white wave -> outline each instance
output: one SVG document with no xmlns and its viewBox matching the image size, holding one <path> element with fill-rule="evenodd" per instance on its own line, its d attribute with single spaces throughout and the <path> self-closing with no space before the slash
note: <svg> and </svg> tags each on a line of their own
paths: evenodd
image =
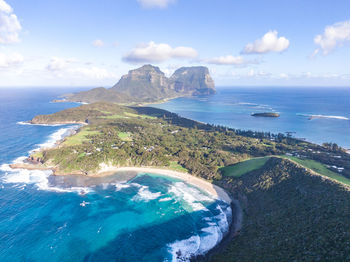
<svg viewBox="0 0 350 262">
<path fill-rule="evenodd" d="M 130 184 L 122 183 L 117 183 L 119 184 L 115 184 L 115 190 L 118 191 L 122 190 L 122 189 L 131 187 L 131 185 Z"/>
<path fill-rule="evenodd" d="M 172 257 L 172 261 L 174 262 L 181 261 L 190 261 L 191 257 L 196 255 L 198 254 L 198 250 L 200 246 L 200 238 L 198 235 L 194 235 L 187 239 L 183 240 L 179 240 L 167 245 L 168 250 Z"/>
<path fill-rule="evenodd" d="M 40 190 L 50 191 L 55 192 L 75 192 L 81 194 L 85 194 L 89 193 L 93 191 L 90 187 L 61 187 L 55 186 L 50 184 L 49 178 L 52 174 L 52 170 L 36 170 L 16 169 L 12 169 L 7 165 L 2 165 L 0 170 L 6 172 L 2 179 L 2 183 L 15 184 L 20 184 L 22 185 L 33 184 Z"/>
<path fill-rule="evenodd" d="M 173 200 L 171 197 L 166 197 L 158 200 L 160 201 L 158 202 L 165 202 Z"/>
<path fill-rule="evenodd" d="M 229 224 L 232 220 L 231 207 L 225 203 L 215 200 L 193 187 L 188 186 L 182 182 L 177 182 L 172 186 L 170 186 L 169 191 L 170 193 L 174 194 L 175 198 L 184 200 L 191 207 L 192 211 L 204 211 L 205 217 L 201 218 L 207 226 L 201 229 L 200 233 L 193 236 L 187 239 L 175 241 L 175 242 L 167 245 L 168 250 L 172 257 L 172 261 L 190 261 L 191 257 L 205 254 L 222 240 L 224 236 L 229 230 Z M 216 209 L 220 212 L 215 212 L 215 215 L 208 209 L 204 205 L 208 203 L 216 202 Z"/>
<path fill-rule="evenodd" d="M 49 127 L 64 126 L 68 124 L 33 124 L 27 121 L 20 121 L 18 122 L 17 123 L 17 124 L 22 125 L 26 125 L 41 126 L 51 126 Z"/>
<path fill-rule="evenodd" d="M 50 135 L 47 141 L 43 143 L 38 145 L 39 148 L 37 150 L 46 148 L 50 148 L 54 147 L 57 143 L 59 141 L 68 136 L 74 134 L 72 133 L 80 127 L 79 125 L 73 125 L 75 126 L 71 126 L 64 128 L 62 128 Z"/>
<path fill-rule="evenodd" d="M 306 114 L 298 114 L 296 115 L 303 116 L 311 118 L 320 118 L 331 119 L 346 120 L 350 120 L 348 117 L 342 116 L 326 115 L 322 115 L 318 114 L 320 115 Z"/>
<path fill-rule="evenodd" d="M 137 194 L 131 199 L 134 201 L 143 201 L 148 202 L 148 201 L 156 199 L 161 196 L 161 192 L 158 192 L 154 193 L 150 191 L 148 186 L 145 186 L 141 185 Z"/>
<path fill-rule="evenodd" d="M 214 217 L 217 222 L 216 222 L 219 227 L 221 232 L 228 232 L 229 228 L 229 223 L 231 222 L 232 216 L 232 211 L 230 206 L 229 205 L 225 208 L 219 205 L 218 204 L 217 208 L 220 212 L 219 215 L 218 215 Z"/>
<path fill-rule="evenodd" d="M 206 228 L 203 228 L 201 231 L 202 233 L 200 237 L 200 244 L 197 254 L 204 254 L 214 247 L 221 241 L 223 236 L 223 232 L 221 232 L 219 227 L 217 226 L 210 226 Z"/>
<path fill-rule="evenodd" d="M 206 195 L 199 190 L 193 187 L 191 187 L 182 182 L 177 182 L 173 184 L 172 184 L 169 189 L 169 193 L 172 193 L 175 197 L 175 198 L 184 200 L 191 208 L 193 210 L 188 210 L 191 211 L 197 211 L 202 210 L 207 211 L 208 209 L 200 202 L 203 201 L 210 202 L 214 202 L 214 199 Z"/>
</svg>

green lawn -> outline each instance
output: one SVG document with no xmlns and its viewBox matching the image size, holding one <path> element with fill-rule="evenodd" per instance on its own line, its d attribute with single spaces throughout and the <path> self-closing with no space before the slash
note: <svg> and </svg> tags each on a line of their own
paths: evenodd
<svg viewBox="0 0 350 262">
<path fill-rule="evenodd" d="M 306 159 L 301 159 L 296 157 L 290 156 L 280 156 L 283 158 L 289 159 L 301 165 L 314 171 L 315 172 L 325 176 L 329 177 L 338 181 L 345 184 L 350 185 L 350 179 L 347 178 L 330 170 L 323 164 L 314 160 Z"/>
<path fill-rule="evenodd" d="M 35 152 L 31 155 L 31 156 L 35 158 L 43 158 L 43 152 L 41 151 L 37 151 Z"/>
<path fill-rule="evenodd" d="M 240 162 L 236 164 L 224 167 L 223 167 L 219 169 L 224 176 L 239 177 L 245 174 L 254 170 L 260 169 L 268 161 L 270 157 L 263 157 L 259 158 L 255 158 Z"/>
<path fill-rule="evenodd" d="M 64 145 L 70 146 L 75 145 L 79 145 L 83 143 L 84 141 L 88 141 L 89 140 L 87 137 L 87 136 L 92 135 L 96 135 L 100 133 L 99 131 L 92 131 L 88 128 L 84 128 L 86 129 L 83 129 L 76 134 L 72 136 L 66 138 L 66 139 L 63 144 Z"/>
<path fill-rule="evenodd" d="M 122 141 L 132 141 L 131 136 L 130 138 L 130 133 L 126 132 L 120 132 L 119 131 L 118 136 Z"/>
<path fill-rule="evenodd" d="M 113 119 L 128 118 L 122 115 L 116 114 L 113 115 L 103 116 L 100 118 L 109 119 Z"/>
<path fill-rule="evenodd" d="M 140 115 L 132 113 L 126 112 L 124 112 L 125 115 L 131 117 L 139 117 L 143 119 L 156 119 L 156 117 L 145 115 Z"/>
<path fill-rule="evenodd" d="M 186 172 L 187 174 L 188 170 L 187 169 L 183 167 L 176 161 L 170 161 L 170 163 L 169 168 L 174 170 L 177 171 L 182 172 Z"/>
</svg>

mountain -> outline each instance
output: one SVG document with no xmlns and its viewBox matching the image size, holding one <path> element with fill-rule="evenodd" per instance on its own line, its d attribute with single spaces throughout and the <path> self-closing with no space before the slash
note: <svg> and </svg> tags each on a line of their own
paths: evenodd
<svg viewBox="0 0 350 262">
<path fill-rule="evenodd" d="M 130 71 L 127 74 L 122 76 L 120 80 L 113 87 L 108 89 L 104 88 L 97 88 L 74 94 L 66 95 L 66 99 L 69 101 L 78 102 L 86 102 L 91 103 L 100 101 L 122 103 L 154 102 L 171 98 L 185 96 L 215 94 L 215 85 L 209 73 L 208 68 L 202 66 L 190 67 L 182 67 L 176 70 L 170 78 L 166 77 L 164 73 L 158 67 L 150 65 L 145 65 L 141 67 Z"/>
<path fill-rule="evenodd" d="M 118 83 L 110 89 L 116 92 L 122 93 L 134 98 L 137 101 L 154 101 L 176 96 L 176 92 L 170 87 L 170 81 L 161 70 L 157 67 L 150 65 L 146 65 L 134 70 L 130 70 L 127 74 L 122 76 Z"/>
<path fill-rule="evenodd" d="M 192 95 L 200 95 L 215 94 L 215 86 L 214 82 L 210 76 L 208 68 L 201 66 L 195 67 L 182 67 L 176 70 L 170 78 L 170 80 L 172 87 L 176 92 L 181 93 L 188 93 Z"/>
</svg>

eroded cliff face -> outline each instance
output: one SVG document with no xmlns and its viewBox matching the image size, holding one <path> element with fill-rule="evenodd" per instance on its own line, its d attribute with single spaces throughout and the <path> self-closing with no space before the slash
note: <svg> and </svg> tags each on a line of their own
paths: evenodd
<svg viewBox="0 0 350 262">
<path fill-rule="evenodd" d="M 200 66 L 196 67 L 184 67 L 180 68 L 174 72 L 170 79 L 171 84 L 175 91 L 180 93 L 184 93 L 192 95 L 196 95 L 215 94 L 215 86 L 214 82 L 209 73 L 208 68 Z"/>
<path fill-rule="evenodd" d="M 136 102 L 137 101 L 147 101 L 158 100 L 163 98 L 175 96 L 174 91 L 169 88 L 169 79 L 165 75 L 159 68 L 151 65 L 145 65 L 140 68 L 134 70 L 130 70 L 127 75 L 122 76 L 122 77 L 116 85 L 112 87 L 112 90 L 122 93 L 134 98 Z"/>
<path fill-rule="evenodd" d="M 200 66 L 194 67 L 182 67 L 175 71 L 173 75 L 169 78 L 157 67 L 150 65 L 145 65 L 137 69 L 131 70 L 126 75 L 122 76 L 116 85 L 109 89 L 99 88 L 75 94 L 66 98 L 70 101 L 76 101 L 91 102 L 104 101 L 122 103 L 145 102 L 153 102 L 165 99 L 176 97 L 192 95 L 200 95 L 215 94 L 215 85 L 209 73 L 208 68 Z"/>
</svg>

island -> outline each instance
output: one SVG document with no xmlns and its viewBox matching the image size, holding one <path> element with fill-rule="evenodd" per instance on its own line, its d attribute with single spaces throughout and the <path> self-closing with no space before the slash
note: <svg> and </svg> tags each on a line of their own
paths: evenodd
<svg viewBox="0 0 350 262">
<path fill-rule="evenodd" d="M 258 117 L 271 117 L 273 118 L 280 117 L 280 114 L 279 113 L 271 112 L 265 112 L 261 113 L 252 113 L 251 116 Z"/>
<path fill-rule="evenodd" d="M 65 101 L 76 102 L 83 102 L 90 103 L 103 101 L 129 105 L 133 104 L 161 102 L 173 98 L 185 96 L 208 95 L 215 93 L 215 84 L 209 73 L 208 68 L 202 66 L 188 67 L 182 67 L 178 69 L 168 78 L 158 67 L 150 65 L 145 65 L 141 67 L 130 71 L 127 74 L 122 76 L 120 80 L 113 87 L 109 88 L 101 87 L 73 94 L 68 94 L 64 96 Z"/>
<path fill-rule="evenodd" d="M 349 255 L 349 247 L 347 242 L 350 237 L 350 231 L 344 229 L 350 228 L 350 155 L 343 149 L 335 144 L 329 143 L 319 145 L 280 134 L 273 134 L 266 132 L 246 131 L 202 123 L 182 117 L 168 111 L 150 107 L 128 106 L 105 102 L 99 102 L 68 109 L 49 115 L 37 115 L 29 123 L 38 124 L 78 124 L 78 128 L 52 148 L 45 148 L 33 152 L 24 163 L 11 165 L 12 168 L 49 169 L 56 175 L 105 176 L 113 174 L 119 170 L 157 170 L 161 173 L 180 175 L 186 181 L 194 181 L 192 175 L 207 185 L 201 187 L 209 192 L 211 184 L 224 189 L 230 197 L 218 193 L 218 199 L 232 201 L 233 220 L 230 231 L 219 246 L 207 254 L 205 258 L 197 257 L 197 261 L 252 261 L 283 260 L 290 257 L 300 260 L 313 260 L 316 256 L 331 260 L 345 260 Z"/>
</svg>

